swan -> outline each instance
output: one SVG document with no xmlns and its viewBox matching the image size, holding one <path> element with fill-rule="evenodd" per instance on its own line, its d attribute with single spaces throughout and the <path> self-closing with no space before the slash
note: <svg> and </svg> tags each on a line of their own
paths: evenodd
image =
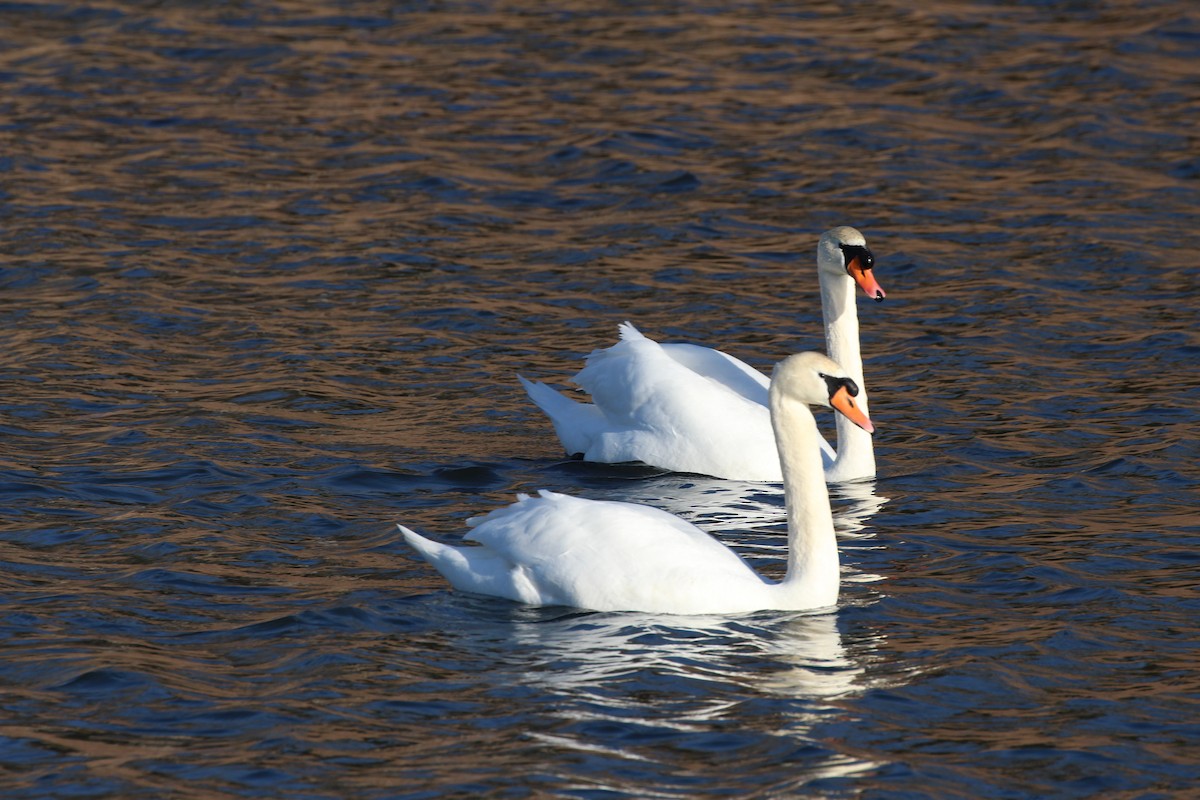
<svg viewBox="0 0 1200 800">
<path fill-rule="evenodd" d="M 659 508 L 624 502 L 591 500 L 545 491 L 534 497 L 519 495 L 516 503 L 467 522 L 473 528 L 465 537 L 478 545 L 458 547 L 432 541 L 400 524 L 399 529 L 409 544 L 458 590 L 500 597 L 530 605 L 567 606 L 600 611 L 633 611 L 674 614 L 729 614 L 771 609 L 802 610 L 834 606 L 839 594 L 839 557 L 818 443 L 819 435 L 810 405 L 833 408 L 869 434 L 875 428 L 854 398 L 861 394 L 855 381 L 837 363 L 820 353 L 799 353 L 777 364 L 769 390 L 770 417 L 782 467 L 788 530 L 787 576 L 777 582 L 762 578 L 734 552 L 693 525 Z"/>
<path fill-rule="evenodd" d="M 630 322 L 619 325 L 620 341 L 611 347 L 594 351 L 573 381 L 591 395 L 593 403 L 578 403 L 543 383 L 535 383 L 518 376 L 529 397 L 549 417 L 566 451 L 589 461 L 611 463 L 638 461 L 669 470 L 737 480 L 780 481 L 782 475 L 767 411 L 767 376 L 722 351 L 687 343 L 660 344 L 642 335 Z M 873 275 L 873 257 L 860 231 L 843 225 L 822 233 L 817 246 L 818 275 L 827 347 L 830 357 L 842 365 L 860 388 L 859 406 L 868 413 L 854 292 L 855 284 L 879 303 L 887 296 Z M 842 416 L 837 417 L 837 451 L 819 437 L 827 481 L 844 481 L 875 477 L 876 467 L 871 437 Z"/>
</svg>

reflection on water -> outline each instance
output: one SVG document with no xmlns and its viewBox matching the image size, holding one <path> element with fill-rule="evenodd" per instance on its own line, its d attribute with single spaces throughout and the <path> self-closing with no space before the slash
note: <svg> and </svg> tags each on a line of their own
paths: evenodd
<svg viewBox="0 0 1200 800">
<path fill-rule="evenodd" d="M 706 530 L 731 532 L 769 528 L 786 529 L 786 517 L 782 484 L 730 481 L 695 475 L 662 474 L 656 470 L 616 468 L 599 468 L 584 466 L 569 473 L 588 488 L 588 494 L 595 499 L 618 500 L 652 505 L 669 511 Z M 888 498 L 877 494 L 874 479 L 828 485 L 837 533 L 841 536 L 853 537 L 865 528 L 869 519 L 888 502 Z"/>
<path fill-rule="evenodd" d="M 836 614 L 808 615 L 789 613 L 742 617 L 664 617 L 636 614 L 574 614 L 515 625 L 513 639 L 523 650 L 524 671 L 513 680 L 548 691 L 547 707 L 566 724 L 535 737 L 550 746 L 599 754 L 614 761 L 651 761 L 666 739 L 724 741 L 720 749 L 743 750 L 746 759 L 758 757 L 756 737 L 765 736 L 793 742 L 794 747 L 820 749 L 819 756 L 811 757 L 775 790 L 826 778 L 846 777 L 880 765 L 816 746 L 815 726 L 839 711 L 833 702 L 871 689 L 863 668 L 847 654 L 838 631 Z M 646 787 L 625 786 L 611 777 L 611 789 L 644 792 Z M 641 736 L 631 738 L 621 728 L 628 724 L 642 728 Z M 718 777 L 710 767 L 692 769 Z M 772 704 L 771 696 L 787 702 Z"/>
<path fill-rule="evenodd" d="M 333 3 L 139 4 L 0 4 L 0 306 L 6 350 L 0 406 L 0 762 L 12 797 L 768 796 L 1088 797 L 1186 796 L 1200 780 L 1193 706 L 1199 693 L 1195 436 L 1200 410 L 1196 118 L 1197 15 L 1181 2 L 860 4 L 455 4 Z M 456 595 L 397 542 L 391 522 L 461 532 L 464 520 L 538 488 L 661 505 L 711 531 L 769 576 L 782 568 L 783 501 L 776 487 L 562 465 L 558 445 L 514 376 L 556 373 L 629 319 L 664 338 L 719 344 L 758 368 L 822 343 L 812 253 L 818 231 L 849 222 L 865 232 L 888 279 L 888 303 L 864 307 L 863 347 L 876 424 L 877 482 L 830 487 L 845 576 L 837 615 L 689 621 L 522 611 Z"/>
<path fill-rule="evenodd" d="M 542 656 L 543 662 L 532 664 L 527 679 L 563 693 L 585 695 L 624 678 L 646 672 L 660 678 L 673 676 L 685 681 L 707 680 L 799 698 L 836 698 L 862 689 L 855 684 L 863 672 L 848 661 L 836 625 L 836 615 L 791 615 L 764 623 L 752 618 L 733 620 L 727 617 L 666 617 L 636 614 L 589 614 L 553 622 L 520 626 L 514 638 Z"/>
<path fill-rule="evenodd" d="M 745 557 L 771 555 L 772 559 L 759 565 L 769 576 L 778 577 L 786 554 L 786 513 L 782 485 L 720 480 L 701 476 L 657 475 L 632 480 L 618 479 L 589 483 L 588 497 L 641 503 L 664 509 L 711 533 Z M 843 580 L 866 582 L 878 580 L 880 576 L 861 572 L 847 564 L 847 554 L 859 549 L 882 546 L 870 542 L 876 535 L 869 521 L 888 503 L 888 498 L 877 493 L 874 479 L 828 485 L 835 528 L 843 554 L 842 563 Z M 595 482 L 598 472 L 588 469 L 585 473 Z"/>
</svg>

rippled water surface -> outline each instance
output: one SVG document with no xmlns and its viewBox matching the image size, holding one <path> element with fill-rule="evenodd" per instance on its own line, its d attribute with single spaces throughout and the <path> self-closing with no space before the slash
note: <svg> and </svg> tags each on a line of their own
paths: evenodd
<svg viewBox="0 0 1200 800">
<path fill-rule="evenodd" d="M 1200 779 L 1200 534 L 1197 210 L 1200 205 L 1200 16 L 1191 3 L 419 3 L 101 3 L 0 3 L 0 306 L 6 356 L 0 364 L 0 786 L 7 797 L 236 798 L 598 797 L 1157 798 L 1189 796 Z M 840 223 L 866 233 L 888 301 L 859 304 L 880 471 L 876 482 L 832 487 L 845 579 L 836 614 L 693 618 L 531 609 L 454 593 L 401 543 L 394 521 L 456 540 L 467 519 L 537 487 L 655 503 L 705 526 L 768 574 L 779 575 L 784 544 L 780 487 L 565 462 L 550 427 L 519 390 L 516 372 L 560 384 L 628 318 L 652 336 L 717 344 L 765 369 L 786 353 L 822 346 L 813 252 L 818 233 Z"/>
</svg>

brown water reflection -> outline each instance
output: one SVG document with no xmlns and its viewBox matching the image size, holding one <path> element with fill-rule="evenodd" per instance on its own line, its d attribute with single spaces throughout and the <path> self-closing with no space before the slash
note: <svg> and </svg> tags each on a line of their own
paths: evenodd
<svg viewBox="0 0 1200 800">
<path fill-rule="evenodd" d="M 558 796 L 899 794 L 985 797 L 1185 795 L 1195 783 L 1195 462 L 1197 321 L 1196 15 L 1183 3 L 854 5 L 516 4 L 253 3 L 187 8 L 112 3 L 0 6 L 0 304 L 7 350 L 0 418 L 0 552 L 6 699 L 0 749 L 12 790 L 30 796 L 489 796 L 527 792 Z M 843 608 L 820 623 L 771 617 L 708 625 L 588 616 L 542 617 L 453 595 L 395 542 L 393 520 L 441 531 L 538 487 L 661 503 L 711 528 L 770 575 L 779 565 L 778 500 L 769 489 L 564 464 L 551 431 L 514 382 L 516 373 L 560 383 L 627 318 L 652 336 L 720 345 L 763 369 L 788 352 L 820 346 L 820 318 L 811 266 L 817 232 L 851 223 L 869 236 L 890 297 L 861 311 L 881 479 L 834 496 L 846 570 Z"/>
</svg>

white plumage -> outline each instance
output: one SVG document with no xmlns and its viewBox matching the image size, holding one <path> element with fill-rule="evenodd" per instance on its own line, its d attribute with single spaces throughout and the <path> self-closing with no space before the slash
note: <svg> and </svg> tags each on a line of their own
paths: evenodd
<svg viewBox="0 0 1200 800">
<path fill-rule="evenodd" d="M 768 377 L 725 352 L 692 344 L 654 342 L 627 322 L 620 326 L 620 341 L 614 346 L 593 352 L 573 381 L 591 396 L 592 403 L 578 403 L 544 384 L 520 379 L 531 399 L 549 416 L 566 451 L 593 462 L 614 463 L 637 461 L 666 469 L 737 480 L 780 481 L 782 475 L 767 411 Z M 872 274 L 873 259 L 861 233 L 848 226 L 825 231 L 818 244 L 818 271 L 827 343 L 830 354 L 860 386 L 859 405 L 867 411 L 854 292 L 855 283 L 878 301 L 885 296 Z M 875 464 L 871 437 L 844 420 L 837 421 L 837 450 L 818 437 L 828 481 L 843 481 L 875 476 Z"/>
<path fill-rule="evenodd" d="M 400 526 L 405 539 L 456 588 L 533 605 L 564 605 L 596 610 L 690 614 L 746 612 L 763 609 L 808 609 L 833 605 L 838 597 L 839 569 L 836 540 L 817 442 L 819 437 L 809 404 L 834 407 L 868 431 L 874 430 L 868 418 L 855 405 L 856 385 L 835 362 L 818 353 L 804 353 L 786 359 L 777 366 L 769 397 L 771 420 L 783 469 L 789 536 L 787 577 L 777 583 L 760 577 L 737 555 L 698 528 L 660 509 L 631 503 L 591 500 L 543 491 L 536 497 L 520 495 L 516 503 L 470 521 L 472 546 L 456 547 L 438 543 Z"/>
</svg>

